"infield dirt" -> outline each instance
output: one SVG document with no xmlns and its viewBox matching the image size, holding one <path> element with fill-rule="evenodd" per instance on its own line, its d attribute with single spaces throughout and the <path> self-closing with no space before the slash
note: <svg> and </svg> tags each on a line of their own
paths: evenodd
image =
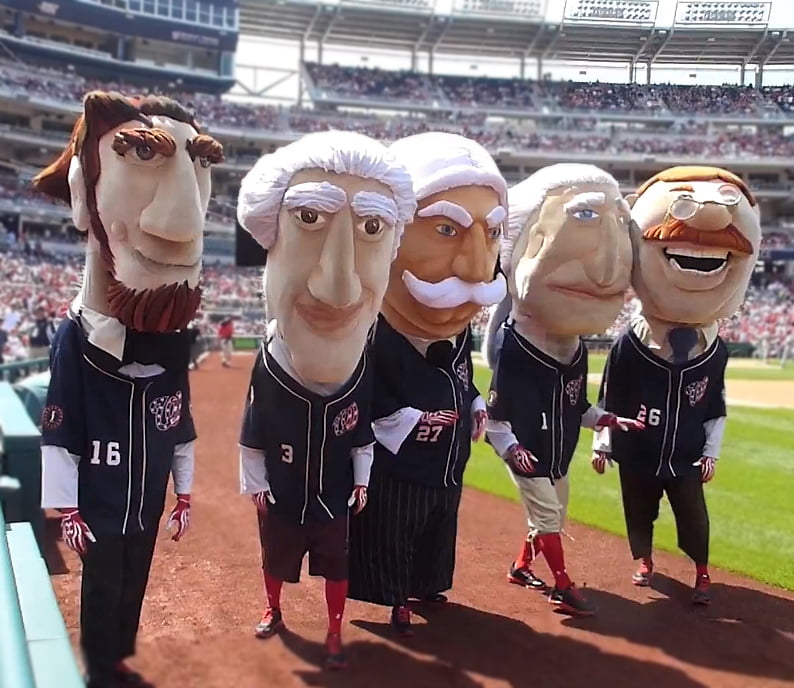
<svg viewBox="0 0 794 688">
<path fill-rule="evenodd" d="M 693 609 L 688 602 L 693 570 L 684 558 L 659 553 L 653 589 L 636 589 L 629 582 L 633 565 L 624 540 L 573 524 L 569 531 L 576 541 L 566 541 L 569 572 L 600 609 L 596 618 L 576 620 L 553 613 L 542 595 L 506 584 L 505 572 L 524 534 L 519 505 L 471 490 L 465 493 L 461 510 L 456 580 L 447 608 L 419 611 L 415 638 L 397 642 L 388 630 L 388 610 L 350 602 L 344 631 L 352 665 L 348 671 L 334 675 L 321 670 L 325 621 L 322 581 L 305 577 L 299 586 L 285 586 L 283 606 L 288 633 L 262 642 L 251 635 L 262 606 L 260 559 L 254 508 L 249 500 L 238 495 L 237 435 L 252 359 L 236 355 L 231 369 L 223 369 L 213 356 L 191 377 L 194 416 L 199 434 L 192 528 L 178 545 L 161 533 L 144 610 L 137 658 L 131 663 L 161 688 L 240 688 L 318 686 L 354 688 L 699 688 L 733 688 L 794 686 L 794 596 L 724 572 L 714 571 L 714 603 L 708 609 Z M 77 648 L 79 601 L 79 559 L 57 539 L 57 520 L 48 518 L 48 558 L 56 592 L 74 642 Z M 544 565 L 537 572 L 547 577 Z"/>
</svg>

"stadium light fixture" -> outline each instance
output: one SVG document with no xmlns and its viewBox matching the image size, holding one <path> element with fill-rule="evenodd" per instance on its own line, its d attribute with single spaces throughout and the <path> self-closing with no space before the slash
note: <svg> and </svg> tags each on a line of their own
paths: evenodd
<svg viewBox="0 0 794 688">
<path fill-rule="evenodd" d="M 678 2 L 676 13 L 675 24 L 680 25 L 740 25 L 746 27 L 764 25 L 768 23 L 772 2 L 768 0 L 737 2 L 723 1 L 706 1 L 684 0 Z"/>
<path fill-rule="evenodd" d="M 565 21 L 578 22 L 613 23 L 643 25 L 654 24 L 658 9 L 658 0 L 567 0 L 564 15 Z"/>
<path fill-rule="evenodd" d="M 541 19 L 545 16 L 546 0 L 454 0 L 453 13 L 460 15 L 486 16 L 516 19 Z"/>
</svg>

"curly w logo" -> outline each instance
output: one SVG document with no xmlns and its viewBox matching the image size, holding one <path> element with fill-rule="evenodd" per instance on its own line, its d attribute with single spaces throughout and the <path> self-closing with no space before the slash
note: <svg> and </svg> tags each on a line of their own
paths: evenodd
<svg viewBox="0 0 794 688">
<path fill-rule="evenodd" d="M 708 376 L 707 376 L 700 380 L 687 385 L 684 391 L 688 398 L 690 406 L 694 406 L 702 400 L 706 392 L 709 380 Z"/>
<path fill-rule="evenodd" d="M 333 429 L 335 436 L 339 437 L 347 432 L 352 430 L 357 426 L 359 417 L 359 410 L 356 402 L 353 403 L 338 413 L 333 422 Z"/>
<path fill-rule="evenodd" d="M 153 400 L 149 406 L 149 410 L 154 416 L 156 428 L 161 431 L 166 431 L 177 426 L 181 420 L 182 400 L 182 393 L 179 391 L 172 395 L 159 397 Z"/>
<path fill-rule="evenodd" d="M 574 406 L 578 401 L 582 385 L 583 377 L 581 374 L 577 379 L 571 380 L 565 385 L 565 391 L 569 399 L 570 404 Z"/>
</svg>

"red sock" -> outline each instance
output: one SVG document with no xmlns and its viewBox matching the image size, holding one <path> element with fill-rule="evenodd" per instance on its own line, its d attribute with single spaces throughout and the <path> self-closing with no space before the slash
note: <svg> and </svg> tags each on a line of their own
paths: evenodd
<svg viewBox="0 0 794 688">
<path fill-rule="evenodd" d="M 566 590 L 572 586 L 572 582 L 566 571 L 561 536 L 559 533 L 540 534 L 536 538 L 551 570 L 555 580 L 555 587 L 560 590 Z"/>
<path fill-rule="evenodd" d="M 519 569 L 524 568 L 531 568 L 535 553 L 532 540 L 528 537 L 523 540 L 518 557 L 515 562 L 515 566 Z"/>
<path fill-rule="evenodd" d="M 709 576 L 708 568 L 708 564 L 696 564 L 696 575 L 698 578 L 702 576 Z"/>
<path fill-rule="evenodd" d="M 335 634 L 341 633 L 341 627 L 348 590 L 348 580 L 336 581 L 326 580 L 325 589 L 325 593 L 328 612 L 328 634 Z"/>
<path fill-rule="evenodd" d="M 264 580 L 266 596 L 269 609 L 280 610 L 280 597 L 283 584 L 283 581 L 277 579 L 265 572 L 264 575 Z"/>
</svg>

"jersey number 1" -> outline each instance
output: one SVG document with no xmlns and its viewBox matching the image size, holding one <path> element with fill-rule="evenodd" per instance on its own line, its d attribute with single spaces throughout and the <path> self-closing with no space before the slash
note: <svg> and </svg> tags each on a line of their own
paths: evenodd
<svg viewBox="0 0 794 688">
<path fill-rule="evenodd" d="M 109 466 L 118 466 L 121 462 L 121 455 L 119 449 L 119 442 L 111 441 L 106 444 L 105 463 Z M 89 463 L 97 465 L 101 463 L 101 454 L 102 442 L 98 440 L 94 440 L 92 443 L 92 455 Z"/>
</svg>

